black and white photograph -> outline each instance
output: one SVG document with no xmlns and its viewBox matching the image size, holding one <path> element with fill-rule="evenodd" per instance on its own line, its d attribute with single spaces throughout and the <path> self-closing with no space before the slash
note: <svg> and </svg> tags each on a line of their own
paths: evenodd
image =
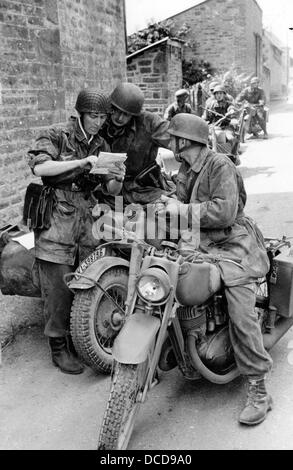
<svg viewBox="0 0 293 470">
<path fill-rule="evenodd" d="M 293 9 L 292 0 L 42 0 L 0 0 L 0 451 L 93 451 L 95 464 L 135 467 L 153 465 L 196 465 L 196 451 L 293 451 L 293 159 Z"/>
</svg>

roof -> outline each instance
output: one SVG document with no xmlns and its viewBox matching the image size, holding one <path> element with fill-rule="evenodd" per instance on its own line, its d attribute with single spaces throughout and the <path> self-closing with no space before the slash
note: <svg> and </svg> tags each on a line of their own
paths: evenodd
<svg viewBox="0 0 293 470">
<path fill-rule="evenodd" d="M 162 39 L 143 48 L 138 50 L 133 53 L 129 55 L 128 55 L 126 59 L 128 60 L 148 50 L 166 42 L 170 39 L 173 41 L 184 43 L 182 40 L 175 38 L 166 37 Z"/>
</svg>

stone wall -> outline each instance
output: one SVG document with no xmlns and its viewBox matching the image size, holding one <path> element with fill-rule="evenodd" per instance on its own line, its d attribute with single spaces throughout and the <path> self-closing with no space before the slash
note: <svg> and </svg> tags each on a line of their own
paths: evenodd
<svg viewBox="0 0 293 470">
<path fill-rule="evenodd" d="M 182 27 L 184 23 L 191 27 L 190 31 L 185 39 L 191 43 L 193 47 L 185 49 L 185 56 L 188 61 L 194 58 L 203 59 L 210 62 L 211 66 L 219 71 L 226 71 L 234 64 L 241 72 L 256 73 L 256 35 L 261 38 L 262 34 L 262 11 L 255 0 L 208 0 L 170 18 L 174 23 L 174 32 Z"/>
<path fill-rule="evenodd" d="M 26 162 L 26 154 L 40 130 L 51 125 L 65 123 L 72 110 L 77 93 L 83 87 L 94 86 L 109 93 L 119 80 L 125 80 L 126 73 L 125 52 L 125 9 L 123 0 L 24 0 L 20 1 L 0 0 L 0 49 L 1 55 L 0 70 L 0 229 L 6 222 L 17 222 L 20 218 L 26 185 L 33 179 Z"/>
<path fill-rule="evenodd" d="M 154 44 L 149 47 L 130 55 L 127 59 L 127 77 L 128 81 L 137 85 L 141 88 L 145 96 L 145 102 L 144 109 L 152 112 L 156 112 L 162 115 L 167 107 L 174 99 L 174 94 L 176 90 L 182 86 L 182 42 L 167 39 Z"/>
</svg>

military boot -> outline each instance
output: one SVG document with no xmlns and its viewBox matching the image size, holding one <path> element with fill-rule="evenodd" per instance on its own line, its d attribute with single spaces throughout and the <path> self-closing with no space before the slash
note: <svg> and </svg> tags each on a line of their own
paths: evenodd
<svg viewBox="0 0 293 470">
<path fill-rule="evenodd" d="M 69 374 L 79 374 L 83 372 L 84 368 L 78 360 L 72 353 L 69 348 L 68 341 L 66 337 L 56 337 L 58 338 L 49 337 L 49 344 L 52 356 L 52 360 L 54 365 L 59 368 L 63 372 Z"/>
<path fill-rule="evenodd" d="M 248 381 L 248 386 L 247 401 L 245 406 L 239 418 L 239 422 L 243 424 L 250 425 L 255 425 L 259 424 L 265 420 L 267 414 L 272 408 L 273 403 L 272 398 L 267 392 L 265 386 L 265 382 L 264 378 L 254 379 L 249 378 Z"/>
</svg>

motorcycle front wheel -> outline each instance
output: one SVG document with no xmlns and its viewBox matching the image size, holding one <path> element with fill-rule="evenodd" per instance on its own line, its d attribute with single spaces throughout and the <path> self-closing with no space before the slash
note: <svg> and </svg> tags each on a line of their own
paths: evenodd
<svg viewBox="0 0 293 470">
<path fill-rule="evenodd" d="M 137 365 L 116 363 L 111 385 L 110 395 L 108 400 L 107 407 L 105 412 L 99 437 L 98 450 L 126 450 L 134 427 L 136 417 L 140 407 L 140 395 L 142 391 L 147 369 L 147 362 Z"/>
<path fill-rule="evenodd" d="M 124 322 L 123 312 L 127 296 L 128 282 L 128 269 L 121 267 L 116 267 L 110 269 L 97 280 L 102 289 L 97 286 L 87 290 L 76 292 L 72 307 L 70 325 L 72 340 L 78 355 L 82 360 L 96 372 L 106 374 L 110 374 L 113 365 L 112 350 L 113 343 L 121 328 Z M 112 297 L 122 310 L 118 309 L 111 300 Z M 103 292 L 106 291 L 110 298 Z"/>
</svg>

